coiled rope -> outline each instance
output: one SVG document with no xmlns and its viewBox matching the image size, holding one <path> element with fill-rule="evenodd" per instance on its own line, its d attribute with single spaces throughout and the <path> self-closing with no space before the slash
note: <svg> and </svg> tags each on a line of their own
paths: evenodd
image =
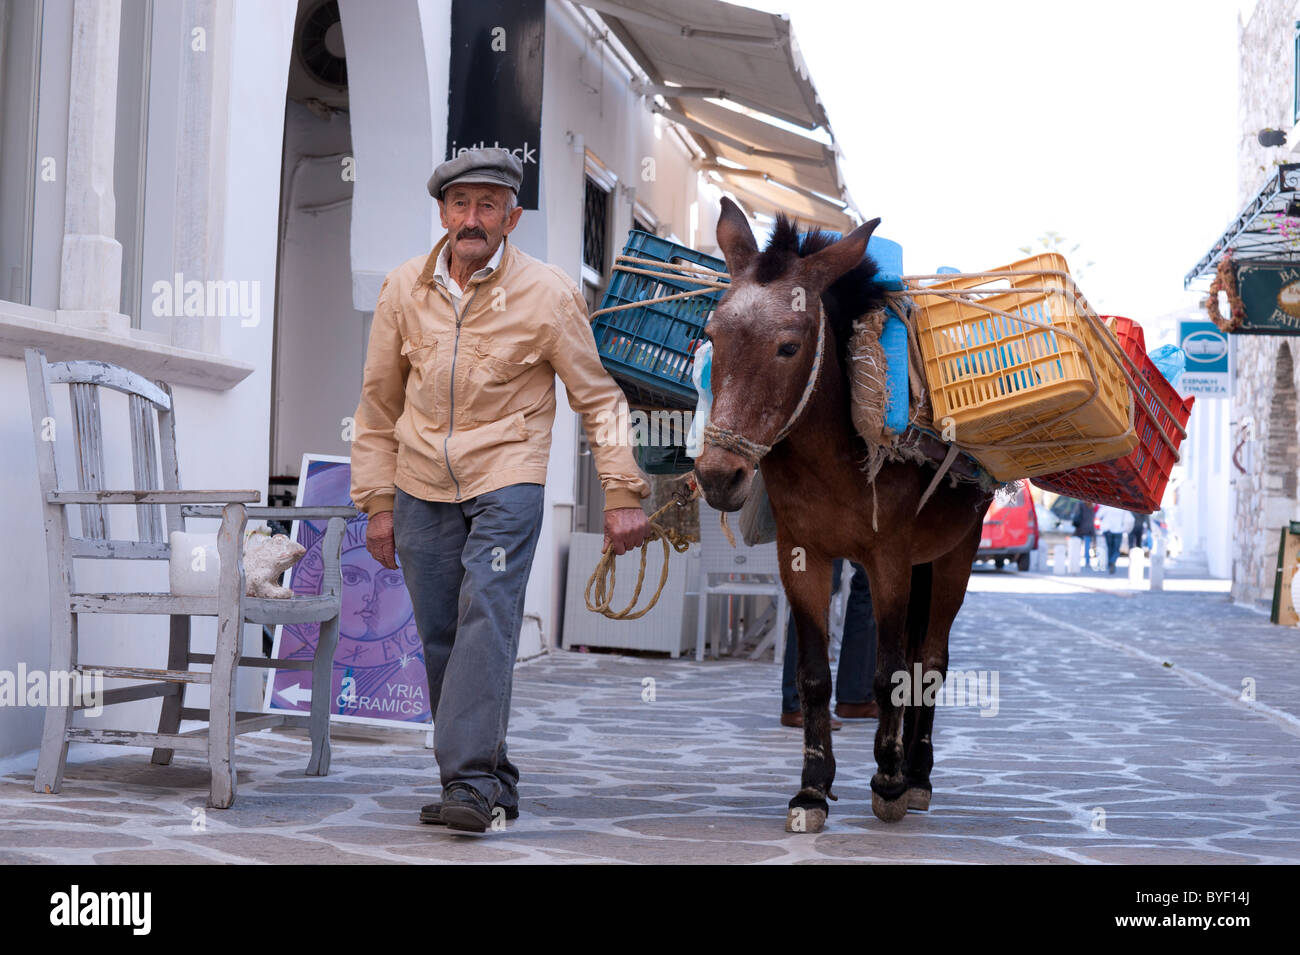
<svg viewBox="0 0 1300 955">
<path fill-rule="evenodd" d="M 615 588 L 615 556 L 611 543 L 606 549 L 587 583 L 584 595 L 587 607 L 591 611 L 600 613 L 610 619 L 638 619 L 655 606 L 667 582 L 670 548 L 682 554 L 695 539 L 655 522 L 658 518 L 673 507 L 683 507 L 702 495 L 692 472 L 669 502 L 652 514 L 649 519 L 649 534 L 640 546 L 641 554 L 637 582 L 632 596 L 627 606 L 620 611 L 614 611 L 610 607 Z M 664 556 L 658 586 L 646 606 L 633 612 L 641 593 L 646 574 L 648 548 L 655 539 L 662 541 Z"/>
</svg>

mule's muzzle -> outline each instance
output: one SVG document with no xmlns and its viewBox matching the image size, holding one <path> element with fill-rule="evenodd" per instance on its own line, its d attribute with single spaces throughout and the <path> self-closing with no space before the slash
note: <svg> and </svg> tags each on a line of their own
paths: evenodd
<svg viewBox="0 0 1300 955">
<path fill-rule="evenodd" d="M 752 485 L 754 465 L 742 456 L 714 446 L 706 446 L 696 461 L 694 470 L 702 493 L 710 507 L 720 511 L 732 512 L 740 509 L 747 498 Z"/>
</svg>

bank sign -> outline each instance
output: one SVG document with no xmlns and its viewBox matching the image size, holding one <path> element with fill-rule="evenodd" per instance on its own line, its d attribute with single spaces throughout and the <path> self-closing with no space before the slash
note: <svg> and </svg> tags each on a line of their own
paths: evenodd
<svg viewBox="0 0 1300 955">
<path fill-rule="evenodd" d="M 1230 349 L 1228 336 L 1211 321 L 1179 321 L 1179 347 L 1184 351 L 1186 358 L 1186 370 L 1177 389 L 1182 393 L 1204 398 L 1225 398 L 1230 396 Z"/>
<path fill-rule="evenodd" d="M 1287 335 L 1300 335 L 1300 266 L 1243 263 L 1238 266 L 1238 288 L 1246 313 L 1244 322 L 1233 334 Z"/>
</svg>

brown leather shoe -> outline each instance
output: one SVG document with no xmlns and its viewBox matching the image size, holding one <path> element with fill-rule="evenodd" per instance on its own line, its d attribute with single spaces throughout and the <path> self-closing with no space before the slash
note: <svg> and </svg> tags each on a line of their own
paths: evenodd
<svg viewBox="0 0 1300 955">
<path fill-rule="evenodd" d="M 875 700 L 864 703 L 836 703 L 835 714 L 840 717 L 847 719 L 879 719 L 879 709 Z"/>
<path fill-rule="evenodd" d="M 803 721 L 802 711 L 796 711 L 788 712 L 782 711 L 780 719 L 781 725 L 793 728 L 802 728 L 804 724 Z M 832 731 L 837 731 L 843 728 L 843 724 L 841 721 L 832 718 L 830 721 Z"/>
</svg>

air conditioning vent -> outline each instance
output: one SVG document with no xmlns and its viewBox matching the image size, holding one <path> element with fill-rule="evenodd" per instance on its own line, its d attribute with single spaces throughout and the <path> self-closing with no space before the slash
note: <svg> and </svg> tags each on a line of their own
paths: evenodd
<svg viewBox="0 0 1300 955">
<path fill-rule="evenodd" d="M 300 21 L 297 45 L 302 64 L 312 78 L 323 85 L 342 90 L 347 88 L 347 70 L 343 39 L 343 30 L 337 0 L 328 0 L 316 7 Z"/>
</svg>

